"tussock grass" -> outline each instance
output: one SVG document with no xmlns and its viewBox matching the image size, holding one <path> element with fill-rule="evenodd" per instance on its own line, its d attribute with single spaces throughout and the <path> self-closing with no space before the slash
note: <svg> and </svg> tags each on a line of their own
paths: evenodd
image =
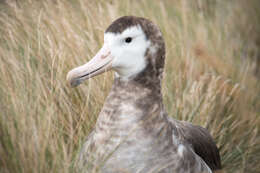
<svg viewBox="0 0 260 173">
<path fill-rule="evenodd" d="M 25 0 L 23 1 L 10 1 L 0 4 L 0 115 L 0 172 L 6 173 L 27 172 L 73 172 L 72 166 L 76 153 L 95 124 L 96 119 L 112 83 L 113 75 L 108 73 L 92 79 L 75 89 L 68 88 L 65 80 L 67 72 L 72 68 L 82 64 L 89 60 L 101 46 L 103 39 L 103 31 L 113 20 L 123 15 L 134 15 L 146 17 L 158 24 L 163 32 L 167 47 L 167 58 L 163 86 L 164 102 L 170 115 L 176 118 L 190 121 L 208 128 L 220 148 L 224 172 L 253 173 L 260 171 L 260 139 L 259 134 L 260 118 L 260 82 L 256 72 L 259 67 L 260 48 L 259 43 L 259 20 L 260 14 L 257 0 L 245 1 L 197 1 L 199 2 L 169 0 L 165 1 L 105 1 L 75 0 L 71 1 L 59 0 L 33 1 Z"/>
</svg>

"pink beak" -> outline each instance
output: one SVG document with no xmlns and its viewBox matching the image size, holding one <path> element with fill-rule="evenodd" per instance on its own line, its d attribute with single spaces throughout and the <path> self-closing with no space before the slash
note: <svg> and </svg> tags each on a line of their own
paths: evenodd
<svg viewBox="0 0 260 173">
<path fill-rule="evenodd" d="M 112 65 L 113 55 L 112 57 L 111 52 L 107 44 L 105 42 L 103 46 L 100 50 L 99 50 L 97 54 L 87 63 L 81 66 L 75 68 L 68 72 L 67 76 L 67 80 L 69 81 L 71 87 L 75 87 L 82 83 L 84 80 L 88 79 L 111 69 Z"/>
</svg>

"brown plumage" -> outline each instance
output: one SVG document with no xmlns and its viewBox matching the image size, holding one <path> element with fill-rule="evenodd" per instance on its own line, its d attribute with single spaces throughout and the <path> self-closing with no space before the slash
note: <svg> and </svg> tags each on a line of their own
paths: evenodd
<svg viewBox="0 0 260 173">
<path fill-rule="evenodd" d="M 212 170 L 217 170 L 221 169 L 221 164 L 219 152 L 217 147 L 214 141 L 209 133 L 205 128 L 198 126 L 192 124 L 187 122 L 174 120 L 175 119 L 170 118 L 169 122 L 173 123 L 176 128 L 177 128 L 175 132 L 178 133 L 181 138 L 185 141 L 192 147 L 196 154 L 200 156 Z"/>
<path fill-rule="evenodd" d="M 118 19 L 111 24 L 106 31 L 116 37 L 131 27 L 137 27 L 137 31 L 141 30 L 144 34 L 148 46 L 144 55 L 145 61 L 145 65 L 143 69 L 125 79 L 119 75 L 115 78 L 113 86 L 100 113 L 95 127 L 93 131 L 88 137 L 80 152 L 76 162 L 76 169 L 81 172 L 90 172 L 94 170 L 104 173 L 115 173 L 119 172 L 132 173 L 147 173 L 151 172 L 168 173 L 208 173 L 214 170 L 221 168 L 219 153 L 217 148 L 212 138 L 206 129 L 188 123 L 175 120 L 167 115 L 162 102 L 161 85 L 165 55 L 165 47 L 163 38 L 161 33 L 157 26 L 147 19 L 130 16 L 126 16 Z M 68 79 L 73 87 L 77 85 L 87 76 L 83 73 L 92 74 L 104 66 L 95 69 L 90 72 L 82 71 L 82 67 L 73 71 L 68 74 Z M 117 58 L 111 45 L 106 56 L 112 56 Z M 112 62 L 112 67 L 117 71 L 119 67 L 113 66 Z M 131 44 L 135 44 L 134 40 Z M 90 68 L 88 64 L 86 67 Z"/>
</svg>

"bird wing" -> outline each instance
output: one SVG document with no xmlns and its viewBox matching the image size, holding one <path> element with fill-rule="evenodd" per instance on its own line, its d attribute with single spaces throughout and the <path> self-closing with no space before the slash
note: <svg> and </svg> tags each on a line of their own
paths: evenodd
<svg viewBox="0 0 260 173">
<path fill-rule="evenodd" d="M 180 140 L 184 143 L 188 144 L 199 157 L 204 160 L 206 164 L 210 167 L 211 170 L 217 170 L 221 169 L 221 163 L 219 151 L 216 145 L 208 131 L 204 128 L 199 126 L 194 125 L 188 122 L 180 121 L 175 120 L 170 117 L 169 116 L 169 120 L 176 128 L 176 133 L 175 135 L 179 137 L 179 141 Z"/>
</svg>

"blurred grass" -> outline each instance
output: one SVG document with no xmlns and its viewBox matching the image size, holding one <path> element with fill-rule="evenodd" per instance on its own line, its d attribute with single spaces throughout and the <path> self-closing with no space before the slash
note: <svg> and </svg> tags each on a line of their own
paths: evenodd
<svg viewBox="0 0 260 173">
<path fill-rule="evenodd" d="M 92 79 L 75 89 L 68 88 L 65 80 L 67 72 L 72 68 L 82 64 L 89 60 L 102 45 L 104 30 L 113 20 L 123 15 L 135 15 L 148 18 L 158 24 L 162 31 L 167 45 L 167 55 L 164 81 L 163 86 L 164 102 L 170 115 L 176 118 L 193 122 L 208 128 L 220 148 L 224 172 L 249 173 L 259 172 L 260 168 L 260 85 L 258 69 L 260 68 L 260 26 L 259 21 L 260 17 L 259 2 L 255 0 L 246 1 L 240 0 L 221 1 L 209 0 L 190 1 L 186 0 L 146 1 L 129 0 L 125 1 L 55 0 L 38 1 L 25 0 L 21 1 L 7 1 L 0 4 L 0 111 L 0 173 L 33 172 L 73 172 L 72 165 L 76 153 L 95 124 L 96 119 L 112 83 L 113 76 L 111 72 Z"/>
</svg>

